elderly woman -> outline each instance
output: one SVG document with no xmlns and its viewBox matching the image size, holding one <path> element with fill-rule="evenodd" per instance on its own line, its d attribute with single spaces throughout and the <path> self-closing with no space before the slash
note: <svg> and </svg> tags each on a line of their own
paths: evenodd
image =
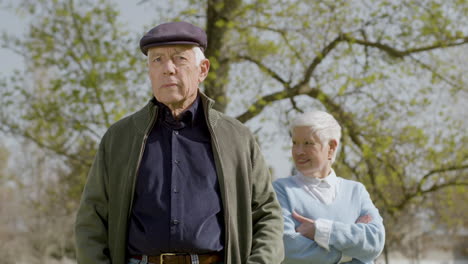
<svg viewBox="0 0 468 264">
<path fill-rule="evenodd" d="M 298 174 L 291 177 L 278 179 L 273 184 L 282 207 L 284 220 L 284 235 L 285 257 L 284 264 L 299 264 L 356 263 L 371 263 L 381 252 L 384 246 L 385 232 L 382 219 L 372 201 L 365 187 L 361 183 L 345 179 L 337 176 L 331 166 L 335 159 L 341 135 L 341 127 L 330 114 L 320 111 L 316 111 L 299 115 L 292 123 L 291 127 L 292 139 L 292 155 Z"/>
</svg>

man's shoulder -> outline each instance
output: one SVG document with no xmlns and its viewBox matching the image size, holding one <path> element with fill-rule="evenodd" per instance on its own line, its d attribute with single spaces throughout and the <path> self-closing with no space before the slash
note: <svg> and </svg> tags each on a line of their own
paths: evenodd
<svg viewBox="0 0 468 264">
<path fill-rule="evenodd" d="M 132 132 L 136 133 L 140 132 L 144 133 L 144 130 L 147 125 L 150 118 L 150 110 L 148 105 L 146 105 L 135 112 L 134 112 L 126 116 L 112 124 L 106 131 L 105 136 L 111 134 L 118 134 Z"/>
<path fill-rule="evenodd" d="M 227 115 L 218 111 L 214 109 L 210 109 L 209 113 L 210 117 L 209 119 L 213 126 L 213 127 L 220 126 L 227 129 L 232 129 L 248 133 L 251 133 L 249 128 L 244 124 L 235 118 Z"/>
</svg>

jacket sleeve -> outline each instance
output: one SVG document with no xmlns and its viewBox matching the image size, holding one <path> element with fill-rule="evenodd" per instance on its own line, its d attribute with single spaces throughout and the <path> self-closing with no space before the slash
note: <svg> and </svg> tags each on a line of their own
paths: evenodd
<svg viewBox="0 0 468 264">
<path fill-rule="evenodd" d="M 87 180 L 81 199 L 79 208 L 77 214 L 75 225 L 76 253 L 77 261 L 80 264 L 98 263 L 102 264 L 107 263 L 111 263 L 109 255 L 107 222 L 108 216 L 108 193 L 107 186 L 108 180 L 105 161 L 105 151 L 102 143 L 101 143 L 90 171 Z"/>
<path fill-rule="evenodd" d="M 290 205 L 288 196 L 283 185 L 277 182 L 273 184 L 282 208 L 282 213 L 284 220 L 284 232 L 283 239 L 286 257 L 284 264 L 292 263 L 297 264 L 327 264 L 338 263 L 341 257 L 341 252 L 331 246 L 329 251 L 319 246 L 315 241 L 308 238 L 295 231 L 295 224 L 292 215 L 292 209 Z"/>
<path fill-rule="evenodd" d="M 251 174 L 252 188 L 251 192 L 252 198 L 252 221 L 253 225 L 252 230 L 252 244 L 251 253 L 247 260 L 247 264 L 259 263 L 270 264 L 281 263 L 284 257 L 284 251 L 282 242 L 283 224 L 281 213 L 281 209 L 272 186 L 271 177 L 258 145 L 253 141 L 251 157 L 252 163 L 252 176 Z"/>
<path fill-rule="evenodd" d="M 359 260 L 363 262 L 371 262 L 380 255 L 383 249 L 385 240 L 385 230 L 383 224 L 383 220 L 370 198 L 369 194 L 363 185 L 360 183 L 361 211 L 360 216 L 369 214 L 373 218 L 370 223 L 347 224 L 340 222 L 333 222 L 330 240 L 330 246 L 335 248 L 342 252 L 345 255 Z"/>
</svg>

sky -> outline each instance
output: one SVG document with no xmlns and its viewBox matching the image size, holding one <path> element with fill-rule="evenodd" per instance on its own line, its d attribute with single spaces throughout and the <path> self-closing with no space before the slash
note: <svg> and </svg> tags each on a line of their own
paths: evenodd
<svg viewBox="0 0 468 264">
<path fill-rule="evenodd" d="M 22 34 L 25 30 L 25 23 L 17 16 L 13 13 L 8 11 L 1 5 L 0 14 L 0 27 L 1 33 L 6 32 L 11 34 L 15 32 Z M 0 73 L 2 76 L 11 74 L 15 68 L 20 68 L 22 64 L 21 58 L 17 55 L 10 51 L 0 47 L 0 56 L 1 60 L 0 67 Z"/>
<path fill-rule="evenodd" d="M 121 13 L 120 18 L 121 22 L 126 26 L 129 31 L 134 32 L 145 30 L 148 23 L 154 20 L 152 17 L 154 15 L 148 5 L 137 5 L 142 0 L 114 0 Z M 289 150 L 284 150 L 283 147 L 288 142 L 266 142 L 260 139 L 263 153 L 267 162 L 273 169 L 274 178 L 284 177 L 288 176 L 291 170 L 291 166 Z M 12 1 L 0 0 L 0 33 L 4 32 L 18 36 L 23 36 L 27 31 L 28 22 L 26 17 L 20 17 L 13 11 L 3 7 Z M 0 64 L 0 77 L 10 76 L 15 69 L 22 69 L 23 65 L 23 58 L 7 49 L 0 47 L 0 58 L 2 62 Z M 17 149 L 17 144 L 14 140 L 9 138 L 5 143 L 11 149 Z M 251 127 L 266 126 L 263 124 L 248 124 Z M 271 127 L 265 129 L 277 129 L 277 126 L 267 125 Z"/>
<path fill-rule="evenodd" d="M 118 6 L 121 12 L 121 19 L 131 32 L 132 31 L 139 30 L 151 20 L 151 12 L 147 7 L 145 10 L 145 5 L 137 5 L 142 0 L 113 0 Z M 18 36 L 21 36 L 25 34 L 27 29 L 27 17 L 21 17 L 13 11 L 5 7 L 5 5 L 13 1 L 0 1 L 0 33 L 4 32 Z M 22 68 L 22 58 L 18 55 L 6 49 L 0 47 L 0 57 L 2 61 L 0 64 L 0 72 L 2 75 L 12 73 L 14 69 Z"/>
</svg>

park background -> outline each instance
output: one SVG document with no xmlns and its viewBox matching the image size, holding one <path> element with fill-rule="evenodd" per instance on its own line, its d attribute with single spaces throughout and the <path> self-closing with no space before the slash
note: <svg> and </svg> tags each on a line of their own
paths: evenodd
<svg viewBox="0 0 468 264">
<path fill-rule="evenodd" d="M 211 61 L 211 71 L 201 90 L 217 101 L 216 107 L 246 124 L 256 135 L 274 178 L 287 177 L 293 169 L 290 154 L 288 123 L 297 113 L 314 109 L 325 110 L 334 115 L 343 127 L 343 137 L 335 168 L 337 175 L 364 183 L 384 218 L 387 232 L 386 248 L 376 263 L 468 263 L 468 147 L 468 110 L 468 2 L 464 0 L 211 0 L 135 0 L 20 0 L 16 1 L 0 0 L 1 57 L 0 70 L 0 263 L 75 263 L 72 225 L 84 182 L 101 136 L 112 123 L 142 107 L 150 97 L 150 88 L 145 69 L 145 58 L 138 49 L 139 37 L 158 23 L 183 19 L 205 28 L 209 37 L 206 55 Z"/>
</svg>

